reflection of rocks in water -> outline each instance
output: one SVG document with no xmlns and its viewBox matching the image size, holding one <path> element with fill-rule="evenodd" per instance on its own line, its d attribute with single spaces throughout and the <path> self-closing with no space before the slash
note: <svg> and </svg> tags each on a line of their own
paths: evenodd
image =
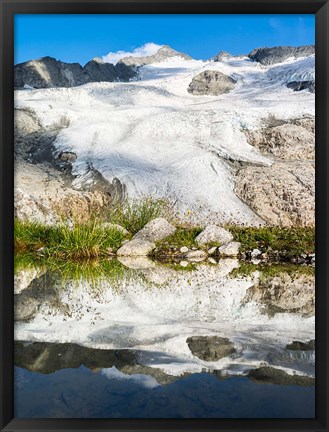
<svg viewBox="0 0 329 432">
<path fill-rule="evenodd" d="M 17 294 L 21 293 L 21 292 L 29 286 L 34 279 L 41 275 L 42 271 L 41 269 L 33 268 L 26 268 L 28 269 L 15 271 L 14 280 L 14 293 Z"/>
<path fill-rule="evenodd" d="M 280 275 L 272 277 L 260 278 L 259 283 L 248 289 L 243 302 L 246 303 L 254 301 L 258 303 L 263 304 L 266 308 L 266 312 L 272 315 L 279 312 L 293 312 L 300 313 L 307 316 L 313 316 L 315 312 L 315 281 L 314 276 L 301 274 L 292 276 L 287 273 L 281 273 Z"/>
<path fill-rule="evenodd" d="M 199 358 L 206 361 L 217 361 L 224 357 L 226 357 L 236 352 L 233 344 L 229 340 L 229 339 L 216 336 L 195 336 L 187 338 L 187 343 L 193 355 L 197 356 Z"/>
<path fill-rule="evenodd" d="M 60 281 L 54 273 L 48 272 L 38 277 L 34 278 L 30 284 L 21 292 L 14 295 L 15 313 L 15 321 L 29 321 L 35 317 L 41 306 L 49 305 L 52 309 L 65 311 L 68 306 L 61 304 L 58 298 L 58 289 L 60 289 Z"/>
<path fill-rule="evenodd" d="M 295 341 L 294 341 L 286 347 L 288 350 L 301 351 L 310 351 L 315 350 L 315 341 L 314 339 L 307 342 Z"/>
<path fill-rule="evenodd" d="M 167 374 L 160 369 L 138 364 L 138 352 L 131 350 L 121 350 L 115 349 L 109 350 L 95 349 L 69 343 L 43 343 L 35 342 L 33 343 L 16 341 L 14 346 L 15 350 L 15 365 L 31 371 L 45 374 L 49 374 L 59 370 L 68 368 L 71 369 L 78 368 L 82 365 L 93 371 L 98 372 L 102 369 L 106 369 L 114 367 L 125 375 L 145 375 L 153 377 L 160 384 L 165 385 L 171 383 L 182 377 Z"/>
<path fill-rule="evenodd" d="M 103 350 L 87 348 L 76 344 L 64 343 L 41 343 L 37 342 L 33 343 L 19 342 L 15 342 L 15 365 L 36 372 L 47 374 L 65 368 L 78 368 L 83 365 L 90 369 L 108 368 L 115 366 L 119 369 L 128 364 L 134 364 L 135 360 L 135 355 L 133 351 L 125 350 Z"/>
<path fill-rule="evenodd" d="M 249 371 L 248 376 L 250 378 L 255 382 L 262 384 L 290 385 L 313 386 L 315 385 L 315 379 L 311 377 L 299 375 L 291 375 L 282 370 L 281 370 L 265 366 L 267 367 L 263 367 Z"/>
</svg>

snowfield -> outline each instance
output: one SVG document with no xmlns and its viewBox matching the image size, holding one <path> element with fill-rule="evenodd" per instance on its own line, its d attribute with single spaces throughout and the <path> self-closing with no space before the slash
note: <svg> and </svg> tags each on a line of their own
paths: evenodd
<svg viewBox="0 0 329 432">
<path fill-rule="evenodd" d="M 131 198 L 150 195 L 156 198 L 167 198 L 174 202 L 181 215 L 192 214 L 195 221 L 200 222 L 213 219 L 217 222 L 256 223 L 262 222 L 257 215 L 235 195 L 232 162 L 238 161 L 269 166 L 273 162 L 247 143 L 243 129 L 258 129 L 265 118 L 271 115 L 284 119 L 313 115 L 315 110 L 314 95 L 306 91 L 295 92 L 286 87 L 286 83 L 300 79 L 314 79 L 314 55 L 300 59 L 289 59 L 283 63 L 265 67 L 245 57 L 228 57 L 220 62 L 187 60 L 177 57 L 140 68 L 139 79 L 128 83 L 94 83 L 72 88 L 31 89 L 17 90 L 15 94 L 16 107 L 34 110 L 44 127 L 50 127 L 68 119 L 70 125 L 60 132 L 55 143 L 57 150 L 75 152 L 78 156 L 73 167 L 73 174 L 82 175 L 92 164 L 109 182 L 116 178 L 126 185 L 127 194 Z M 196 96 L 188 93 L 187 88 L 194 76 L 205 70 L 217 70 L 237 80 L 235 90 L 220 96 Z"/>
</svg>

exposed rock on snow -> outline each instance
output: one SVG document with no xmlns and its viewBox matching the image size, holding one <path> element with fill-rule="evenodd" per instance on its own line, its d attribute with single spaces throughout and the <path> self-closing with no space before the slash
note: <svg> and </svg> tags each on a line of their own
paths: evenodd
<svg viewBox="0 0 329 432">
<path fill-rule="evenodd" d="M 134 67 L 138 66 L 149 65 L 155 63 L 161 62 L 167 59 L 175 57 L 180 57 L 186 60 L 191 60 L 192 58 L 188 55 L 177 51 L 173 49 L 168 45 L 164 45 L 153 55 L 150 56 L 140 57 L 129 56 L 122 59 L 116 64 L 118 65 L 123 64 L 129 66 L 134 66 Z"/>
<path fill-rule="evenodd" d="M 290 344 L 288 344 L 286 348 L 289 350 L 298 351 L 311 351 L 315 350 L 315 341 L 314 339 L 307 342 L 295 341 L 294 341 Z"/>
<path fill-rule="evenodd" d="M 308 130 L 301 125 L 290 123 L 286 123 L 273 127 L 264 128 L 256 131 L 247 131 L 246 135 L 248 143 L 265 153 L 272 154 L 278 158 L 286 160 L 314 160 L 315 156 L 315 137 L 313 132 Z"/>
<path fill-rule="evenodd" d="M 139 239 L 140 238 L 135 238 L 130 241 L 126 243 L 117 251 L 117 255 L 120 256 L 146 256 L 155 248 L 155 244 L 147 240 Z"/>
<path fill-rule="evenodd" d="M 221 256 L 226 257 L 235 257 L 239 255 L 239 251 L 241 244 L 238 242 L 230 242 L 228 243 L 223 245 L 218 248 L 218 251 Z"/>
<path fill-rule="evenodd" d="M 226 357 L 236 352 L 233 343 L 229 341 L 229 339 L 216 336 L 191 336 L 186 341 L 192 354 L 203 360 L 208 361 L 217 361 L 224 357 Z"/>
<path fill-rule="evenodd" d="M 188 91 L 194 95 L 220 95 L 226 93 L 235 88 L 236 81 L 232 78 L 218 71 L 207 70 L 207 71 L 202 72 L 194 77 L 188 87 Z"/>
<path fill-rule="evenodd" d="M 233 240 L 233 235 L 227 230 L 223 228 L 216 225 L 209 224 L 206 227 L 195 239 L 199 246 L 200 245 L 204 245 L 209 243 L 214 242 L 221 244 L 221 245 L 229 242 Z"/>
<path fill-rule="evenodd" d="M 85 221 L 89 220 L 91 215 L 108 207 L 111 201 L 109 196 L 105 193 L 96 191 L 94 192 L 80 192 L 65 184 L 65 182 L 60 173 L 48 166 L 30 164 L 22 161 L 17 161 L 15 165 L 15 188 L 14 205 L 15 215 L 18 219 L 36 221 L 48 224 L 58 223 L 61 219 L 73 218 L 78 221 Z"/>
<path fill-rule="evenodd" d="M 312 93 L 315 93 L 315 81 L 292 81 L 288 83 L 287 82 L 287 87 L 292 89 L 295 91 L 308 90 Z"/>
<path fill-rule="evenodd" d="M 257 48 L 250 52 L 248 56 L 251 60 L 258 62 L 264 65 L 270 65 L 276 63 L 280 63 L 287 59 L 292 57 L 296 58 L 309 56 L 315 53 L 315 45 L 307 45 L 305 46 L 294 47 L 290 46 L 280 46 L 268 48 Z"/>
<path fill-rule="evenodd" d="M 248 166 L 239 170 L 236 177 L 235 191 L 240 198 L 246 203 L 263 219 L 272 224 L 282 226 L 291 226 L 295 225 L 310 226 L 314 226 L 315 214 L 315 171 L 313 162 L 289 162 L 289 165 L 283 162 L 273 164 L 271 167 L 254 167 Z"/>
<path fill-rule="evenodd" d="M 151 242 L 155 242 L 163 239 L 169 236 L 175 232 L 176 228 L 165 219 L 163 218 L 156 218 L 147 223 L 140 231 L 136 233 L 133 239 L 137 239 L 146 240 Z"/>
<path fill-rule="evenodd" d="M 215 62 L 219 62 L 232 56 L 231 55 L 231 54 L 225 51 L 220 51 L 217 55 L 212 58 L 211 60 Z"/>
</svg>

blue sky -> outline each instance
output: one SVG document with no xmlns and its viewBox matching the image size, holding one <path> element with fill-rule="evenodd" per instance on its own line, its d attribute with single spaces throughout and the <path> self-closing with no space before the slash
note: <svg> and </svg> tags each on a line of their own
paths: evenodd
<svg viewBox="0 0 329 432">
<path fill-rule="evenodd" d="M 15 64 L 47 55 L 66 62 L 78 62 L 83 65 L 94 57 L 102 57 L 119 50 L 130 52 L 144 44 L 151 43 L 161 45 L 166 44 L 197 59 L 208 59 L 222 50 L 235 54 L 247 54 L 254 48 L 266 46 L 315 44 L 315 15 L 15 15 Z"/>
</svg>

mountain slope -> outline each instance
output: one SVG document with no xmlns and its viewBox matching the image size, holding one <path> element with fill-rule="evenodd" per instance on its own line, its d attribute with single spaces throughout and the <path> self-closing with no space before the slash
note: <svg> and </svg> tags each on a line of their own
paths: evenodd
<svg viewBox="0 0 329 432">
<path fill-rule="evenodd" d="M 140 67 L 137 80 L 125 83 L 95 83 L 73 88 L 26 90 L 16 92 L 16 108 L 33 111 L 44 128 L 59 122 L 64 114 L 69 121 L 69 126 L 60 131 L 54 143 L 57 152 L 67 151 L 75 153 L 77 157 L 73 164 L 73 174 L 78 176 L 76 183 L 87 173 L 91 166 L 112 183 L 118 180 L 124 186 L 129 197 L 149 196 L 170 199 L 182 218 L 198 223 L 206 223 L 212 220 L 218 223 L 237 223 L 258 224 L 264 221 L 276 222 L 262 210 L 262 206 L 252 204 L 252 187 L 247 195 L 239 192 L 239 198 L 235 191 L 237 178 L 241 183 L 240 171 L 251 166 L 266 172 L 266 178 L 273 178 L 270 201 L 279 205 L 271 210 L 275 215 L 283 207 L 287 216 L 281 223 L 287 225 L 293 224 L 296 218 L 288 216 L 298 210 L 301 220 L 308 224 L 314 223 L 314 193 L 308 179 L 304 185 L 293 175 L 294 182 L 303 188 L 291 203 L 279 189 L 285 172 L 291 177 L 288 161 L 278 169 L 276 162 L 280 161 L 280 157 L 249 144 L 247 131 L 262 129 L 271 117 L 289 125 L 290 120 L 314 115 L 314 95 L 307 91 L 293 91 L 286 86 L 293 79 L 311 77 L 314 73 L 314 56 L 290 60 L 278 64 L 265 66 L 246 57 L 225 57 L 222 61 L 206 62 L 175 57 Z M 219 72 L 233 79 L 237 84 L 229 93 L 216 96 L 209 95 L 201 96 L 190 94 L 188 88 L 194 77 L 208 70 Z M 243 190 L 250 187 L 239 183 L 237 190 Z M 248 182 L 253 184 L 253 177 L 248 175 Z M 263 185 L 257 183 L 258 190 Z"/>
</svg>

